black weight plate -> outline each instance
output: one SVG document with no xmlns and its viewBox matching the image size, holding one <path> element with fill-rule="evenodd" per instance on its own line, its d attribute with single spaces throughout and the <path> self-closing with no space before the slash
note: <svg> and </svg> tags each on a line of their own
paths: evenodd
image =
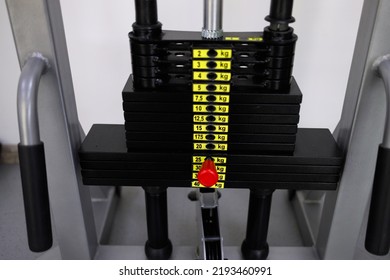
<svg viewBox="0 0 390 280">
<path fill-rule="evenodd" d="M 291 83 L 290 90 L 288 91 L 277 93 L 268 92 L 260 93 L 247 92 L 243 91 L 239 92 L 232 92 L 228 93 L 230 96 L 230 103 L 234 104 L 238 103 L 247 104 L 300 104 L 302 100 L 302 94 L 294 78 L 292 78 Z M 186 102 L 193 103 L 193 92 L 177 92 L 177 90 L 173 92 L 143 91 L 134 91 L 132 76 L 130 76 L 123 90 L 122 96 L 124 101 L 139 102 L 166 102 L 179 103 Z M 209 94 L 207 93 L 198 93 L 201 94 Z"/>
<path fill-rule="evenodd" d="M 278 143 L 295 144 L 296 136 L 295 134 L 241 134 L 228 133 L 228 141 L 239 143 L 239 142 L 248 143 Z M 184 141 L 186 142 L 193 141 L 194 137 L 193 133 L 184 133 L 152 132 L 137 132 L 133 131 L 126 133 L 126 140 L 129 141 L 133 140 L 140 141 Z"/>
<path fill-rule="evenodd" d="M 303 129 L 298 129 L 295 151 L 292 156 L 252 155 L 232 155 L 221 153 L 221 156 L 227 156 L 230 164 L 272 164 L 295 165 L 324 165 L 341 166 L 343 163 L 343 157 L 331 133 L 326 129 Z M 100 161 L 116 161 L 139 162 L 166 162 L 167 158 L 175 162 L 186 162 L 194 155 L 186 153 L 129 153 L 127 151 L 124 125 L 96 124 L 92 127 L 80 148 L 79 155 L 81 160 Z"/>
<path fill-rule="evenodd" d="M 281 189 L 304 190 L 335 190 L 338 184 L 334 183 L 327 183 L 305 182 L 254 182 L 230 181 L 226 181 L 224 187 L 225 188 L 237 188 L 241 189 L 248 188 L 273 189 Z M 141 186 L 145 187 L 150 186 L 173 187 L 191 187 L 191 181 L 187 180 L 176 181 L 170 180 L 162 180 L 140 179 L 129 179 L 107 178 L 89 178 L 85 177 L 82 182 L 86 185 L 101 185 L 105 186 L 109 185 L 120 186 Z"/>
<path fill-rule="evenodd" d="M 124 115 L 125 121 L 134 122 L 157 122 L 182 123 L 199 122 L 199 121 L 207 123 L 208 122 L 213 122 L 218 115 L 225 116 L 220 114 L 215 114 L 177 113 L 178 114 L 170 113 L 137 113 L 125 112 Z M 267 115 L 257 114 L 259 115 L 251 114 L 228 114 L 228 123 L 231 124 L 298 124 L 299 120 L 299 115 Z M 202 115 L 201 119 L 195 119 L 193 115 Z"/>
<path fill-rule="evenodd" d="M 339 174 L 297 174 L 275 173 L 261 173 L 231 172 L 228 169 L 226 176 L 226 181 L 248 181 L 277 182 L 309 182 L 332 183 L 337 183 L 339 178 Z M 82 172 L 83 177 L 94 178 L 110 178 L 133 179 L 141 179 L 164 180 L 170 179 L 171 180 L 185 180 L 192 177 L 192 170 L 178 172 L 168 171 L 160 172 L 152 170 L 144 171 L 136 170 L 138 171 L 110 170 L 87 170 L 83 169 Z"/>
<path fill-rule="evenodd" d="M 243 133 L 254 134 L 258 133 L 265 134 L 295 134 L 297 131 L 297 125 L 270 125 L 266 124 L 264 125 L 260 124 L 242 125 L 228 124 L 230 125 L 222 124 L 197 124 L 189 123 L 185 124 L 179 123 L 149 123 L 125 122 L 125 128 L 127 132 L 136 131 L 159 132 L 191 133 L 198 128 L 203 130 L 196 130 L 200 133 L 204 132 L 205 133 Z"/>
<path fill-rule="evenodd" d="M 149 141 L 127 141 L 127 147 L 129 152 L 138 152 L 145 151 L 152 152 L 167 151 L 176 152 L 181 151 L 188 152 L 192 152 L 192 151 L 196 145 L 207 148 L 207 152 L 224 151 L 229 151 L 229 153 L 250 152 L 254 154 L 270 154 L 271 152 L 278 153 L 292 153 L 296 145 L 292 144 L 258 143 L 243 143 L 221 142 L 196 142 L 197 144 L 192 143 L 194 142 L 183 142 Z"/>
<path fill-rule="evenodd" d="M 192 163 L 188 162 L 188 165 L 167 160 L 166 162 L 138 162 L 112 161 L 82 161 L 80 162 L 82 169 L 96 170 L 142 170 L 147 171 L 152 170 L 160 172 L 167 171 L 187 171 L 193 169 Z M 228 172 L 265 173 L 283 173 L 306 174 L 331 174 L 335 175 L 339 174 L 341 170 L 341 166 L 324 166 L 302 165 L 282 165 L 252 164 L 229 164 L 229 161 L 226 165 Z"/>
<path fill-rule="evenodd" d="M 225 104 L 227 105 L 219 104 L 212 105 L 208 104 L 196 104 L 188 103 L 184 104 L 149 102 L 123 102 L 123 110 L 126 112 L 134 112 L 167 113 L 189 113 L 197 110 L 195 106 L 207 105 L 206 111 L 210 113 L 214 113 L 219 112 L 219 108 L 224 108 L 224 106 L 228 106 L 229 112 L 224 112 L 232 114 L 240 114 L 244 113 L 249 114 L 280 114 L 285 115 L 298 114 L 300 109 L 300 105 L 289 105 L 267 104 Z"/>
</svg>

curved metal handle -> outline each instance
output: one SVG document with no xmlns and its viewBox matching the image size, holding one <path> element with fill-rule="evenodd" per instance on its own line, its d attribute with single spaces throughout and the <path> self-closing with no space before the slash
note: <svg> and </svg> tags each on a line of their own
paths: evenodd
<svg viewBox="0 0 390 280">
<path fill-rule="evenodd" d="M 376 60 L 373 67 L 374 69 L 382 79 L 385 85 L 386 101 L 386 117 L 383 141 L 379 148 L 372 193 L 370 209 L 367 228 L 365 244 L 366 249 L 371 253 L 377 255 L 385 255 L 389 252 L 390 246 L 390 111 L 390 55 L 386 55 Z"/>
<path fill-rule="evenodd" d="M 22 70 L 18 85 L 17 102 L 18 119 L 20 138 L 20 143 L 18 147 L 23 193 L 28 239 L 30 250 L 36 252 L 41 252 L 50 249 L 52 245 L 52 236 L 49 201 L 44 150 L 44 146 L 40 139 L 39 128 L 37 102 L 38 88 L 41 77 L 45 72 L 48 67 L 48 60 L 38 53 L 34 53 L 28 59 Z"/>
</svg>

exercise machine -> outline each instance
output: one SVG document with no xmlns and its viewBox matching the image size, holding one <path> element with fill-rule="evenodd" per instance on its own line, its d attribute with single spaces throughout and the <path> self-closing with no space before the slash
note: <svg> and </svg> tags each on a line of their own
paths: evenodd
<svg viewBox="0 0 390 280">
<path fill-rule="evenodd" d="M 301 93 L 291 73 L 296 38 L 288 24 L 292 22 L 292 1 L 271 1 L 270 15 L 266 19 L 271 23 L 263 32 L 245 33 L 226 33 L 222 31 L 220 8 L 222 1 L 205 1 L 205 24 L 202 32 L 179 32 L 162 30 L 157 18 L 156 1 L 136 1 L 136 22 L 130 35 L 132 52 L 133 72 L 123 91 L 125 125 L 94 126 L 85 139 L 78 121 L 59 5 L 58 1 L 7 1 L 19 58 L 23 67 L 19 90 L 22 107 L 28 108 L 20 116 L 21 140 L 20 149 L 22 173 L 31 184 L 24 184 L 25 206 L 33 217 L 27 218 L 31 250 L 47 250 L 51 245 L 50 205 L 61 256 L 65 259 L 130 258 L 125 248 L 99 244 L 100 237 L 106 233 L 105 222 L 109 220 L 116 197 L 114 187 L 88 187 L 84 185 L 142 185 L 145 191 L 148 227 L 148 237 L 145 247 L 146 256 L 153 259 L 165 259 L 171 256 L 172 246 L 167 234 L 166 187 L 185 187 L 198 189 L 193 198 L 198 200 L 201 238 L 199 259 L 224 259 L 222 238 L 218 229 L 218 188 L 223 196 L 223 188 L 250 188 L 247 234 L 241 248 L 242 257 L 248 259 L 265 259 L 268 255 L 267 231 L 272 193 L 275 189 L 289 189 L 302 227 L 307 233 L 306 238 L 314 250 L 312 258 L 354 258 L 359 256 L 359 237 L 374 175 L 376 152 L 384 126 L 366 123 L 383 124 L 383 94 L 373 94 L 373 88 L 383 92 L 382 84 L 368 65 L 372 60 L 389 52 L 385 43 L 366 34 L 387 34 L 385 10 L 390 9 L 384 1 L 365 1 L 355 57 L 342 117 L 334 135 L 339 148 L 327 130 L 297 129 Z M 386 228 L 378 228 L 374 217 L 383 217 L 379 224 L 384 225 L 389 215 L 380 211 L 387 202 L 375 199 L 387 195 L 373 195 L 373 204 L 381 207 L 371 210 L 367 246 L 380 235 L 385 237 L 379 246 L 369 250 L 378 254 L 386 253 Z M 308 218 L 306 203 L 317 198 L 320 217 L 314 226 Z M 38 88 L 43 100 L 39 130 L 36 114 L 37 79 L 45 72 Z M 43 160 L 31 166 L 31 161 L 43 158 L 39 131 L 45 140 L 46 168 Z M 33 20 L 26 10 L 42 15 L 39 21 Z M 386 184 L 378 183 L 380 192 L 386 193 Z M 20 19 L 31 18 L 28 29 Z M 339 181 L 339 175 L 345 158 L 344 172 Z M 355 162 L 366 162 L 366 166 L 356 166 Z M 298 248 L 295 258 L 302 258 Z M 378 175 L 376 181 L 387 180 Z M 23 83 L 30 78 L 34 83 Z"/>
</svg>

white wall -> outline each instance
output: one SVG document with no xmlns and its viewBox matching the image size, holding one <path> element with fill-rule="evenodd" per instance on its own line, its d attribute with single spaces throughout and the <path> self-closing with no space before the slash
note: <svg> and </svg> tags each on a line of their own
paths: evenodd
<svg viewBox="0 0 390 280">
<path fill-rule="evenodd" d="M 61 2 L 80 121 L 87 132 L 93 123 L 123 123 L 123 116 L 121 104 L 121 91 L 127 78 L 131 71 L 131 63 L 127 33 L 131 30 L 131 24 L 135 21 L 133 0 L 62 0 Z M 296 50 L 294 74 L 304 95 L 301 112 L 300 127 L 327 127 L 333 130 L 340 116 L 363 0 L 295 0 L 294 15 L 298 21 L 292 25 L 299 37 Z M 0 65 L 0 143 L 13 144 L 18 142 L 18 134 L 16 120 L 15 97 L 17 78 L 19 71 L 4 2 L 0 0 L 0 51 L 2 63 Z M 261 30 L 267 24 L 263 19 L 269 12 L 269 1 L 251 0 L 225 0 L 224 17 L 224 31 L 252 31 Z M 202 26 L 202 11 L 203 0 L 159 0 L 159 19 L 163 24 L 163 29 L 190 30 L 200 30 Z"/>
<path fill-rule="evenodd" d="M 7 12 L 5 4 L 5 1 L 1 0 L 0 3 L 0 75 L 0 142 L 4 144 L 13 144 L 18 143 L 18 133 L 16 111 L 16 93 L 18 77 L 20 73 L 20 69 L 18 63 L 10 26 Z"/>
</svg>

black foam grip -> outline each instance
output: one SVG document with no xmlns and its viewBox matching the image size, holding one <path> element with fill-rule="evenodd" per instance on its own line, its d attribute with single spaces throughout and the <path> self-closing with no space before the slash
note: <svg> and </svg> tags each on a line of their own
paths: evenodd
<svg viewBox="0 0 390 280">
<path fill-rule="evenodd" d="M 45 161 L 44 148 L 43 142 L 33 146 L 28 146 L 18 145 L 19 156 L 24 202 L 27 230 L 29 247 L 31 251 L 40 252 L 50 249 L 52 245 L 52 236 L 49 201 Z"/>
<path fill-rule="evenodd" d="M 371 253 L 377 255 L 385 255 L 389 252 L 390 244 L 390 149 L 380 146 L 379 148 L 377 161 L 374 180 L 371 202 L 367 228 L 365 244 L 366 250 Z"/>
</svg>

